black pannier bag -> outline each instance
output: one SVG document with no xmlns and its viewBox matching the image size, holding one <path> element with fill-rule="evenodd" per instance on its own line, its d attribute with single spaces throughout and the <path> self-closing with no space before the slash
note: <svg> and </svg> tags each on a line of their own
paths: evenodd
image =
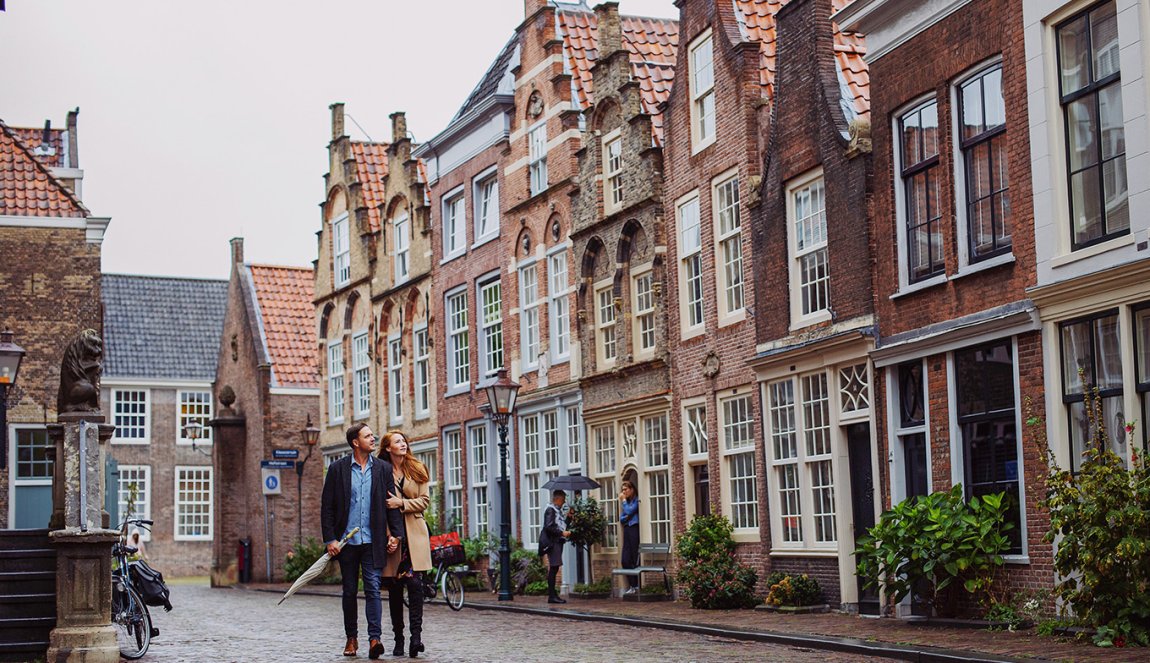
<svg viewBox="0 0 1150 663">
<path fill-rule="evenodd" d="M 154 569 L 141 560 L 131 561 L 129 566 L 132 584 L 146 605 L 157 607 L 162 607 L 167 611 L 171 611 L 173 607 L 169 601 L 170 592 L 163 580 L 162 573 Z"/>
</svg>

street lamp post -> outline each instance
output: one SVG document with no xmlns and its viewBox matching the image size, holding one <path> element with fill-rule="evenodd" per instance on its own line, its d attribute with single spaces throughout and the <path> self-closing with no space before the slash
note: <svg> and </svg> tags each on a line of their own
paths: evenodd
<svg viewBox="0 0 1150 663">
<path fill-rule="evenodd" d="M 296 462 L 297 484 L 297 520 L 298 530 L 297 543 L 302 549 L 302 483 L 304 472 L 304 467 L 307 461 L 311 456 L 318 441 L 321 431 L 313 425 L 309 413 L 307 416 L 306 428 L 301 431 L 305 444 L 308 448 L 308 452 L 304 459 Z"/>
<path fill-rule="evenodd" d="M 511 585 L 511 556 L 509 544 L 510 530 L 510 494 L 507 457 L 508 441 L 508 422 L 514 413 L 519 385 L 508 378 L 506 369 L 499 369 L 496 381 L 485 388 L 489 407 L 489 418 L 498 425 L 501 469 L 500 499 L 501 507 L 501 526 L 499 556 L 500 572 L 500 587 L 498 599 L 502 601 L 514 600 Z"/>
<path fill-rule="evenodd" d="M 20 365 L 25 352 L 21 347 L 12 342 L 13 332 L 8 329 L 0 333 L 0 469 L 7 469 L 8 440 L 7 435 L 8 426 L 7 421 L 7 399 L 9 386 L 15 384 Z"/>
</svg>

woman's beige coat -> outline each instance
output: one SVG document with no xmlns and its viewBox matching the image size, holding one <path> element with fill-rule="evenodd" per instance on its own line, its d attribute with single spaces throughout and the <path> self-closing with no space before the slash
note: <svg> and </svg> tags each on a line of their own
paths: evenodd
<svg viewBox="0 0 1150 663">
<path fill-rule="evenodd" d="M 430 504 L 429 483 L 417 483 L 409 477 L 404 480 L 404 485 L 400 492 L 403 502 L 402 512 L 404 516 L 407 543 L 414 571 L 426 571 L 432 569 L 430 550 L 429 532 L 424 519 L 424 512 Z M 388 562 L 382 574 L 386 577 L 393 577 L 401 560 L 401 549 L 388 556 Z M 395 487 L 399 488 L 397 479 Z"/>
</svg>

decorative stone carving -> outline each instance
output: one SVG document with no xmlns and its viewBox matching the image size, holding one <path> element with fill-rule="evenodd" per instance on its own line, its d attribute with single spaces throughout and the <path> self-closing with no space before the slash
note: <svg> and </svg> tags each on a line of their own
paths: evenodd
<svg viewBox="0 0 1150 663">
<path fill-rule="evenodd" d="M 860 154 L 870 153 L 872 151 L 871 132 L 871 127 L 869 119 L 865 118 L 856 118 L 850 122 L 848 127 L 849 139 L 848 147 L 846 152 L 847 158 L 852 158 Z"/>
<path fill-rule="evenodd" d="M 230 385 L 226 385 L 220 390 L 219 399 L 220 403 L 226 408 L 230 408 L 234 403 L 236 399 L 236 395 L 233 389 Z"/>
<path fill-rule="evenodd" d="M 542 97 L 538 92 L 534 92 L 530 97 L 528 101 L 527 110 L 529 117 L 534 118 L 538 118 L 543 113 L 544 107 L 544 103 Z"/>
<path fill-rule="evenodd" d="M 714 351 L 710 351 L 703 360 L 703 375 L 708 378 L 714 378 L 720 372 L 721 364 L 720 358 L 718 356 Z"/>
<path fill-rule="evenodd" d="M 100 334 L 93 329 L 85 329 L 68 347 L 63 357 L 57 407 L 58 413 L 100 413 L 99 395 L 102 366 L 103 343 Z"/>
</svg>

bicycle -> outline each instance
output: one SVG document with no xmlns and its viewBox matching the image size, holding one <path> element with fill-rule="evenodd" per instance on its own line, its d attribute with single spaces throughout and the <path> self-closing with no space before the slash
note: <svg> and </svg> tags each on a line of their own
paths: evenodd
<svg viewBox="0 0 1150 663">
<path fill-rule="evenodd" d="M 112 573 L 112 610 L 111 621 L 117 632 L 117 640 L 121 657 L 130 660 L 135 660 L 144 656 L 149 648 L 152 637 L 158 635 L 158 629 L 154 628 L 148 608 L 132 584 L 129 558 L 138 549 L 127 544 L 128 525 L 138 525 L 141 529 L 149 530 L 154 521 L 138 519 L 126 519 L 121 526 L 120 539 L 112 548 L 112 553 L 115 563 Z"/>
<path fill-rule="evenodd" d="M 461 610 L 464 604 L 464 588 L 459 576 L 459 572 L 451 569 L 457 564 L 448 564 L 446 560 L 438 563 L 434 571 L 434 579 L 431 571 L 420 573 L 423 589 L 424 603 L 429 604 L 436 599 L 441 591 L 445 601 L 450 608 L 455 611 Z M 403 600 L 404 605 L 410 607 L 408 595 L 405 591 Z"/>
</svg>

